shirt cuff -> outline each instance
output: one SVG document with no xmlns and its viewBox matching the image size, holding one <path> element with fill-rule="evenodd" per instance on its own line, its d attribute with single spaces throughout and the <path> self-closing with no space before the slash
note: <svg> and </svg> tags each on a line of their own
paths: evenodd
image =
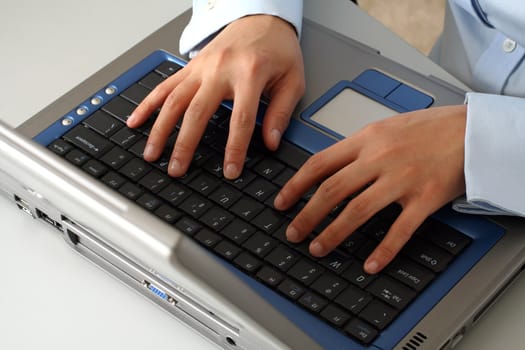
<svg viewBox="0 0 525 350">
<path fill-rule="evenodd" d="M 182 34 L 179 44 L 179 49 L 182 54 L 187 54 L 193 50 L 202 48 L 202 43 L 206 43 L 208 38 L 228 24 L 235 20 L 248 15 L 263 14 L 277 16 L 293 25 L 298 35 L 300 35 L 302 26 L 302 0 L 252 0 L 248 1 L 244 0 L 211 0 L 209 1 L 195 0 L 193 6 L 193 14 L 189 23 Z"/>
<path fill-rule="evenodd" d="M 525 170 L 525 162 L 523 156 L 525 152 L 525 117 L 522 112 L 525 108 L 525 98 L 476 93 L 468 93 L 466 99 L 468 104 L 465 143 L 465 160 L 466 202 L 456 201 L 456 209 L 460 208 L 462 203 L 464 209 L 467 202 L 474 209 L 484 210 L 484 214 L 490 213 L 525 216 L 525 187 L 522 180 Z"/>
</svg>

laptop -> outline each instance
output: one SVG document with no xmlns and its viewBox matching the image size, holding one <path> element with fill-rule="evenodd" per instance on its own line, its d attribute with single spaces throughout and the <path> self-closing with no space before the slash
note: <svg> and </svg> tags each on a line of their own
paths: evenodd
<svg viewBox="0 0 525 350">
<path fill-rule="evenodd" d="M 364 257 L 379 241 L 399 209 L 391 205 L 363 226 L 326 259 L 311 259 L 303 245 L 291 245 L 283 238 L 283 228 L 295 212 L 277 213 L 271 207 L 271 196 L 311 153 L 317 152 L 373 120 L 404 111 L 463 102 L 463 93 L 434 78 L 423 76 L 385 58 L 373 50 L 310 21 L 305 21 L 302 40 L 308 91 L 297 108 L 280 150 L 270 154 L 262 148 L 256 133 L 241 181 L 227 182 L 220 175 L 220 151 L 231 105 L 224 103 L 214 115 L 194 161 L 192 172 L 179 179 L 166 178 L 163 159 L 150 165 L 141 161 L 141 145 L 148 132 L 148 124 L 134 132 L 121 125 L 143 94 L 184 65 L 186 58 L 178 56 L 172 38 L 180 34 L 190 17 L 187 12 L 154 33 L 15 130 L 0 124 L 0 192 L 29 216 L 55 228 L 74 249 L 144 295 L 218 345 L 227 349 L 420 349 L 448 349 L 483 313 L 521 270 L 523 258 L 522 220 L 511 218 L 487 218 L 458 214 L 446 207 L 427 220 L 397 260 L 378 276 L 368 276 L 360 270 Z M 334 52 L 328 58 L 318 52 Z"/>
</svg>

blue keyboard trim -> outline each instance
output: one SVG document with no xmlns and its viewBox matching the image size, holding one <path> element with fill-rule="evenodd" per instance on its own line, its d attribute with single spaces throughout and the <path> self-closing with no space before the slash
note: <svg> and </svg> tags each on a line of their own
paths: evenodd
<svg viewBox="0 0 525 350">
<path fill-rule="evenodd" d="M 352 349 L 389 349 L 395 346 L 446 294 L 486 253 L 504 234 L 503 228 L 481 217 L 458 214 L 447 207 L 437 213 L 434 217 L 462 232 L 474 240 L 461 256 L 454 260 L 450 267 L 443 273 L 376 339 L 372 345 L 365 347 L 349 338 L 260 282 L 245 274 L 229 263 L 211 253 L 221 263 L 277 309 L 282 311 L 293 322 L 323 347 L 327 349 L 339 349 L 352 347 Z M 103 97 L 103 103 L 93 108 L 90 103 L 91 97 L 78 106 L 88 107 L 88 113 L 80 117 L 75 115 L 76 107 L 33 139 L 46 146 L 96 111 L 120 92 L 127 88 L 165 60 L 169 60 L 184 66 L 185 62 L 163 51 L 156 51 L 107 86 L 116 87 L 117 91 L 113 96 L 108 96 L 103 89 L 92 95 Z M 312 153 L 318 152 L 335 143 L 335 139 L 326 135 L 296 119 L 292 119 L 284 138 Z M 368 96 L 372 93 L 361 86 L 347 81 L 341 81 L 306 110 L 327 102 L 329 96 L 344 88 L 352 88 Z M 61 124 L 62 118 L 73 117 L 73 123 L 66 128 Z M 258 114 L 258 123 L 260 123 L 264 114 L 264 103 Z M 385 100 L 385 104 L 396 110 L 401 107 Z M 225 102 L 224 105 L 231 109 L 231 102 Z"/>
<path fill-rule="evenodd" d="M 55 140 L 59 138 L 68 131 L 101 108 L 113 98 L 133 84 L 160 64 L 165 61 L 172 61 L 181 65 L 186 65 L 184 61 L 177 58 L 164 51 L 159 50 L 154 52 L 135 65 L 132 69 L 128 70 L 112 82 L 102 88 L 54 123 L 33 138 L 34 140 L 42 145 L 47 146 Z M 96 106 L 91 105 L 91 99 L 96 96 L 102 99 L 102 103 Z M 109 96 L 104 90 L 109 86 L 115 88 L 116 92 Z M 81 116 L 77 115 L 76 110 L 83 107 L 87 109 L 87 113 Z M 68 118 L 73 122 L 67 126 L 62 125 L 62 120 Z"/>
</svg>

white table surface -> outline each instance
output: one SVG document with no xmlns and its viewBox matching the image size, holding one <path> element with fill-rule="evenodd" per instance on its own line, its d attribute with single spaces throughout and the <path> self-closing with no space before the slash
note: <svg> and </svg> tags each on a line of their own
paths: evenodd
<svg viewBox="0 0 525 350">
<path fill-rule="evenodd" d="M 35 220 L 31 220 L 1 196 L 0 201 L 0 220 L 3 224 L 0 236 L 0 263 L 3 273 L 0 282 L 0 345 L 2 349 L 110 349 L 142 349 L 146 348 L 211 349 L 216 347 L 165 312 L 70 249 L 54 231 Z M 15 126 L 27 119 L 144 37 L 189 7 L 191 0 L 110 1 L 18 0 L 0 4 L 0 118 Z M 383 27 L 343 0 L 318 1 L 313 0 L 305 2 L 305 14 L 382 50 L 385 55 L 404 62 L 420 72 L 431 73 L 451 82 L 459 83 Z M 525 281 L 522 277 L 465 338 L 457 349 L 473 349 L 522 348 L 525 340 L 521 325 L 525 324 L 525 305 L 521 297 L 525 292 Z"/>
</svg>

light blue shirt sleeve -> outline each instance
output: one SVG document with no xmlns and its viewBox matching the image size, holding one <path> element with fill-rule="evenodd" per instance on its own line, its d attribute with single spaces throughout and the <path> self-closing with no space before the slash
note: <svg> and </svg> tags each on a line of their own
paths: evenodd
<svg viewBox="0 0 525 350">
<path fill-rule="evenodd" d="M 191 19 L 184 31 L 180 39 L 179 48 L 181 54 L 187 54 L 193 51 L 201 48 L 203 43 L 206 43 L 208 38 L 228 24 L 235 20 L 248 15 L 265 14 L 277 16 L 291 23 L 295 28 L 299 36 L 301 32 L 303 4 L 301 0 L 223 0 L 193 0 L 193 14 Z"/>
<path fill-rule="evenodd" d="M 464 168 L 466 181 L 466 202 L 460 199 L 454 203 L 454 208 L 460 211 L 472 213 L 518 215 L 525 216 L 525 187 L 523 183 L 525 172 L 525 116 L 523 112 L 525 108 L 525 98 L 477 93 L 467 93 L 467 100 L 468 106 L 465 145 L 465 164 Z"/>
</svg>

